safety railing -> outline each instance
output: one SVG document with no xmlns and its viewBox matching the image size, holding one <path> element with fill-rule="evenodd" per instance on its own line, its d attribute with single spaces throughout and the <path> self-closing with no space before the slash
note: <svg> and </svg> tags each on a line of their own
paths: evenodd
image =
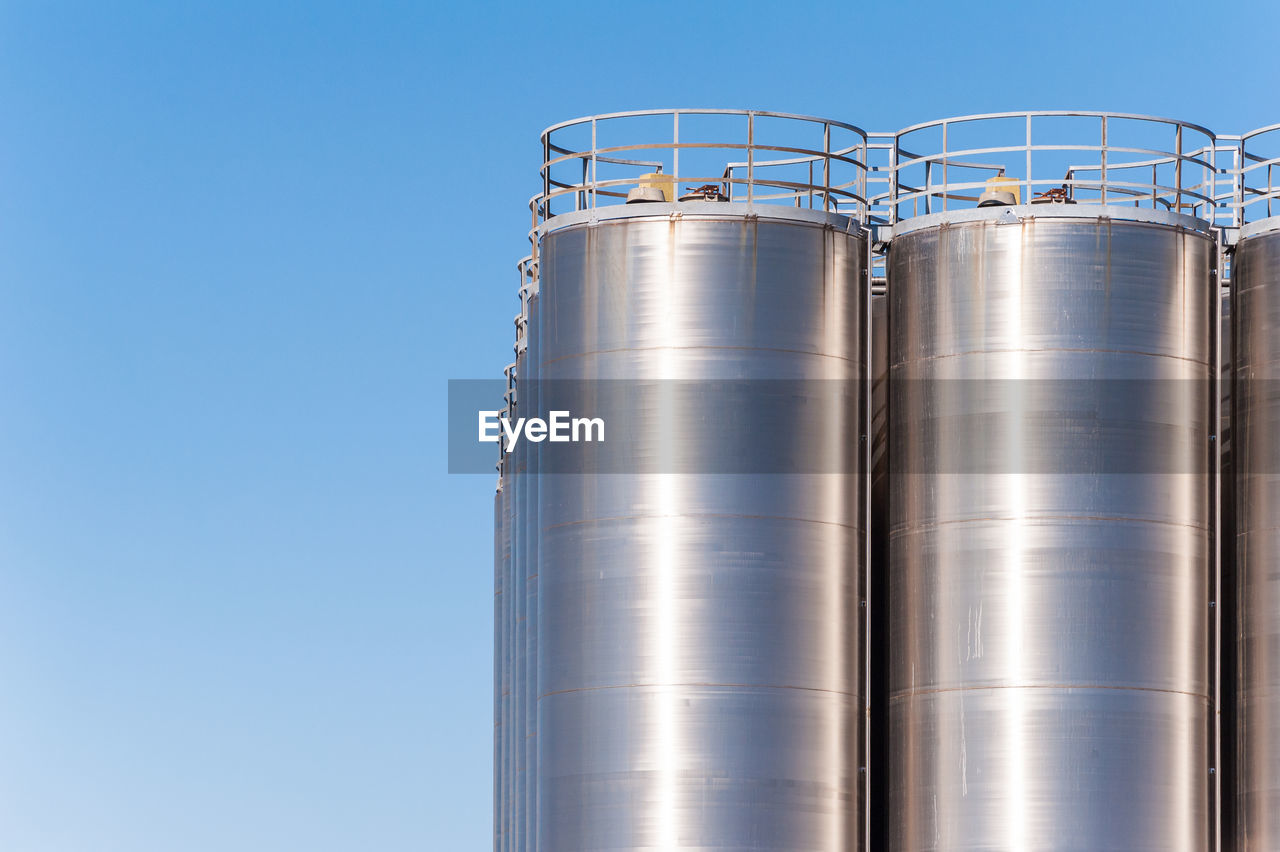
<svg viewBox="0 0 1280 852">
<path fill-rule="evenodd" d="M 1280 124 L 1274 124 L 1251 131 L 1240 136 L 1239 160 L 1235 202 L 1239 212 L 1238 216 L 1240 224 L 1273 216 L 1280 215 Z"/>
<path fill-rule="evenodd" d="M 1189 214 L 1213 221 L 1222 179 L 1215 166 L 1215 134 L 1196 124 L 1152 116 L 1088 111 L 1031 111 L 962 116 L 914 125 L 896 133 L 893 155 L 893 175 L 888 206 L 892 221 L 928 213 L 1010 203 L 1051 203 L 1129 205 Z"/>
<path fill-rule="evenodd" d="M 538 292 L 537 263 L 534 257 L 530 255 L 520 259 L 516 264 L 519 277 L 518 295 L 520 304 L 520 312 L 513 317 L 515 332 L 513 350 L 517 358 L 526 352 L 528 343 L 528 327 L 530 300 Z M 515 410 L 518 380 L 517 363 L 513 362 L 504 369 L 505 386 L 501 414 L 504 418 Z M 498 468 L 501 472 L 501 464 L 505 454 L 502 441 L 498 441 Z"/>
<path fill-rule="evenodd" d="M 836 199 L 836 209 L 843 212 L 858 213 L 869 224 L 887 224 L 891 217 L 889 204 L 892 192 L 893 178 L 893 157 L 895 134 L 886 131 L 866 133 L 866 198 L 863 206 L 855 210 L 847 199 Z"/>
<path fill-rule="evenodd" d="M 503 370 L 504 382 L 503 405 L 498 414 L 503 418 L 508 418 L 516 412 L 517 398 L 517 364 L 513 362 L 506 365 Z M 501 465 L 506 455 L 505 442 L 497 441 L 499 471 L 503 470 Z"/>
<path fill-rule="evenodd" d="M 527 347 L 528 323 L 529 318 L 530 300 L 537 292 L 537 262 L 531 254 L 517 262 L 517 268 L 520 278 L 518 293 L 520 305 L 520 313 L 513 318 L 516 330 L 516 338 L 513 348 L 517 355 L 523 354 Z"/>
<path fill-rule="evenodd" d="M 1213 223 L 1220 227 L 1229 228 L 1239 225 L 1240 213 L 1240 184 L 1242 151 L 1241 147 L 1242 137 L 1238 135 L 1217 134 L 1213 153 L 1218 177 L 1215 186 L 1215 213 Z"/>
<path fill-rule="evenodd" d="M 668 109 L 602 114 L 556 124 L 542 132 L 541 192 L 530 201 L 534 228 L 556 214 L 633 201 L 705 200 L 779 204 L 848 213 L 863 221 L 867 208 L 867 135 L 854 125 L 823 118 L 753 110 Z"/>
</svg>

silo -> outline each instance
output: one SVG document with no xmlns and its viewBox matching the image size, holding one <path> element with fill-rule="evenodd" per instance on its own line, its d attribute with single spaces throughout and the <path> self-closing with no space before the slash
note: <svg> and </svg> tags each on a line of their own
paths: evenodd
<svg viewBox="0 0 1280 852">
<path fill-rule="evenodd" d="M 588 387 L 579 398 L 628 397 L 629 423 L 607 420 L 607 472 L 551 466 L 548 443 L 540 448 L 540 571 L 538 579 L 538 849 L 551 850 L 706 848 L 773 850 L 861 849 L 859 583 L 865 534 L 861 382 L 865 380 L 866 240 L 861 224 L 861 132 L 836 122 L 747 112 L 682 110 L 597 117 L 557 126 L 544 135 L 544 194 L 534 202 L 539 218 L 538 370 L 545 408 L 559 382 Z M 796 406 L 769 406 L 764 420 L 751 404 L 720 406 L 725 386 L 773 394 L 781 385 Z M 742 134 L 726 140 L 698 134 L 707 116 L 734 121 Z M 621 137 L 627 127 L 653 127 L 666 122 L 668 145 Z M 765 128 L 796 134 L 795 141 L 770 141 Z M 834 387 L 835 406 L 812 399 Z M 796 468 L 774 466 L 779 457 L 797 461 Z M 557 198 L 576 209 L 551 210 Z"/>
<path fill-rule="evenodd" d="M 1280 432 L 1280 344 L 1275 333 L 1280 321 L 1280 184 L 1280 124 L 1245 134 L 1240 207 L 1245 224 L 1240 230 L 1232 267 L 1232 295 L 1234 383 L 1232 397 L 1239 647 L 1237 661 L 1237 828 L 1239 848 L 1247 851 L 1280 849 L 1280 576 L 1275 572 L 1280 548 L 1280 456 L 1276 437 Z"/>
<path fill-rule="evenodd" d="M 510 481 L 514 497 L 512 537 L 512 573 L 511 596 L 512 630 L 511 653 L 512 681 L 510 745 L 511 753 L 510 849 L 514 852 L 526 850 L 528 818 L 526 798 L 529 783 L 525 742 L 528 688 L 527 663 L 527 603 L 526 586 L 529 551 L 529 509 L 528 442 L 514 444 L 508 454 L 513 474 Z M 515 392 L 510 417 L 528 417 L 531 413 L 527 398 L 527 348 L 528 292 L 522 279 L 519 291 L 521 311 L 515 318 L 516 333 Z"/>
<path fill-rule="evenodd" d="M 501 562 L 497 567 L 500 575 L 495 592 L 495 653 L 497 657 L 497 691 L 495 705 L 495 849 L 501 852 L 509 851 L 512 831 L 511 823 L 512 743 L 512 667 L 514 613 L 512 589 L 514 578 L 513 553 L 513 530 L 516 510 L 515 489 L 513 481 L 513 458 L 500 449 L 499 499 L 502 521 L 498 538 Z M 502 416 L 510 416 L 514 411 L 516 363 L 510 363 L 504 370 L 505 385 Z"/>
<path fill-rule="evenodd" d="M 541 443 L 524 444 L 525 473 L 521 499 L 524 542 L 524 646 L 516 652 L 523 655 L 523 702 L 524 728 L 520 736 L 520 747 L 523 751 L 525 776 L 521 849 L 530 852 L 536 849 L 537 783 L 537 653 L 538 643 L 537 600 L 540 547 L 538 454 Z M 537 371 L 538 337 L 535 332 L 538 310 L 536 266 L 531 256 L 521 263 L 521 290 L 525 316 L 524 343 L 525 371 L 520 384 L 525 412 L 536 415 L 541 411 Z"/>
<path fill-rule="evenodd" d="M 1204 850 L 1212 846 L 1214 716 L 1211 617 L 1215 559 L 1213 487 L 1217 300 L 1214 238 L 1206 220 L 1213 199 L 1212 134 L 1180 122 L 1090 113 L 1024 113 L 951 119 L 899 133 L 894 224 L 888 262 L 891 637 L 890 654 L 891 849 Z M 1163 129 L 1170 144 L 1160 149 L 1150 139 Z M 1140 142 L 1123 141 L 1126 129 L 1143 136 Z"/>
<path fill-rule="evenodd" d="M 505 629 L 504 588 L 507 569 L 505 549 L 507 503 L 504 496 L 501 471 L 502 463 L 498 462 L 499 478 L 494 498 L 494 552 L 495 567 L 494 590 L 494 684 L 493 793 L 493 847 L 495 851 L 503 849 L 504 815 L 503 784 L 505 769 L 503 754 L 505 743 L 505 732 L 503 726 L 505 679 L 505 655 L 504 639 Z"/>
</svg>

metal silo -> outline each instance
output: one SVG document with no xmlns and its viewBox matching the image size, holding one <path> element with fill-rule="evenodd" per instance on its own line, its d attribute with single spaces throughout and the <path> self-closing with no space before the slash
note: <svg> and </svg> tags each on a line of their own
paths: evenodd
<svg viewBox="0 0 1280 852">
<path fill-rule="evenodd" d="M 524 727 L 520 734 L 520 747 L 523 753 L 524 776 L 523 813 L 521 830 L 522 850 L 529 852 L 536 849 L 537 783 L 537 654 L 538 642 L 537 599 L 540 547 L 538 454 L 540 443 L 525 443 L 523 448 L 525 469 L 523 486 L 520 492 L 524 546 L 523 584 L 524 590 L 524 644 L 516 653 L 522 655 Z M 538 351 L 536 329 L 538 300 L 536 267 L 531 256 L 521 263 L 521 291 L 524 317 L 524 372 L 520 384 L 525 414 L 536 415 L 540 413 L 537 367 Z"/>
<path fill-rule="evenodd" d="M 1237 836 L 1240 850 L 1269 850 L 1280 848 L 1280 579 L 1275 571 L 1280 552 L 1280 461 L 1276 437 L 1280 432 L 1280 343 L 1275 332 L 1280 322 L 1280 156 L 1280 124 L 1245 134 L 1238 206 L 1243 221 L 1232 264 L 1232 296 L 1234 384 L 1232 398 L 1239 648 L 1237 660 Z"/>
<path fill-rule="evenodd" d="M 557 125 L 544 134 L 544 190 L 535 201 L 539 246 L 538 371 L 545 406 L 558 382 L 603 387 L 629 399 L 633 423 L 608 422 L 608 472 L 553 466 L 542 444 L 539 494 L 537 827 L 540 850 L 702 848 L 841 851 L 860 847 L 861 652 L 858 589 L 864 543 L 860 381 L 865 380 L 866 240 L 861 225 L 861 131 L 835 122 L 754 112 L 680 110 L 603 116 Z M 764 422 L 750 404 L 711 410 L 702 402 L 728 387 L 764 387 L 795 394 L 795 410 L 773 407 Z M 814 412 L 804 404 L 814 384 L 838 388 L 844 403 Z M 707 139 L 732 123 L 738 135 L 713 147 Z M 662 126 L 666 143 L 629 134 Z M 775 458 L 800 459 L 797 469 L 769 469 Z M 716 447 L 744 447 L 744 455 L 716 453 Z"/>
<path fill-rule="evenodd" d="M 1214 677 L 1211 611 L 1215 579 L 1213 488 L 1217 301 L 1213 272 L 1217 253 L 1209 222 L 1213 195 L 1212 134 L 1181 122 L 1094 113 L 1022 113 L 952 119 L 909 128 L 897 138 L 895 213 L 888 267 L 891 633 L 890 662 L 891 849 L 1204 850 L 1213 845 Z"/>
<path fill-rule="evenodd" d="M 497 689 L 495 713 L 495 849 L 504 852 L 510 849 L 511 832 L 512 726 L 512 663 L 514 614 L 511 590 L 514 578 L 513 553 L 513 531 L 516 507 L 512 465 L 514 460 L 500 448 L 500 472 L 499 503 L 501 507 L 502 523 L 498 540 L 501 562 L 498 568 L 500 575 L 495 596 L 495 653 L 497 657 Z M 503 416 L 510 416 L 514 411 L 516 365 L 512 362 L 504 370 L 505 383 Z"/>
<path fill-rule="evenodd" d="M 498 465 L 499 479 L 494 498 L 495 529 L 494 628 L 494 658 L 493 823 L 493 841 L 495 850 L 503 849 L 503 835 L 505 827 L 503 782 L 506 773 L 504 758 L 505 737 L 504 720 L 505 668 L 505 626 L 504 589 L 508 567 L 506 559 L 507 502 L 504 494 L 500 460 Z"/>
<path fill-rule="evenodd" d="M 513 852 L 523 852 L 527 848 L 529 815 L 526 806 L 528 784 L 526 739 L 528 684 L 527 659 L 528 631 L 526 586 L 529 558 L 529 507 L 528 442 L 522 441 L 510 449 L 509 456 L 512 462 L 514 501 L 512 540 L 512 650 L 511 769 L 511 826 L 510 847 Z M 527 399 L 527 377 L 529 370 L 527 360 L 528 291 L 524 284 L 523 272 L 519 291 L 521 311 L 516 317 L 515 369 L 516 381 L 512 417 L 528 417 L 533 413 Z"/>
</svg>

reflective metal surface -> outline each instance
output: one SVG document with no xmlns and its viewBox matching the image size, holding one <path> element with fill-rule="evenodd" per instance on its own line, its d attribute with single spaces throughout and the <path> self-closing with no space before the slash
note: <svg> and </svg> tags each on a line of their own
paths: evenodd
<svg viewBox="0 0 1280 852">
<path fill-rule="evenodd" d="M 504 589 L 509 568 L 508 512 L 509 508 L 506 492 L 501 488 L 501 473 L 499 488 L 495 494 L 495 538 L 494 623 L 494 721 L 493 833 L 495 852 L 505 850 L 504 839 L 506 825 L 505 812 L 506 744 L 505 711 L 507 698 L 506 615 Z"/>
<path fill-rule="evenodd" d="M 513 590 L 515 573 L 515 528 L 517 504 L 513 479 L 515 458 L 504 452 L 500 462 L 500 497 L 503 514 L 503 523 L 501 532 L 502 570 L 501 592 L 496 603 L 501 605 L 501 621 L 495 625 L 495 647 L 501 649 L 499 711 L 496 721 L 500 742 L 497 759 L 501 772 L 496 781 L 495 823 L 496 845 L 497 852 L 506 852 L 512 848 L 513 748 L 514 644 L 515 607 Z M 511 415 L 515 410 L 516 363 L 506 366 L 506 392 L 504 396 L 504 414 Z"/>
<path fill-rule="evenodd" d="M 1261 221 L 1251 234 L 1246 230 L 1237 246 L 1233 268 L 1234 367 L 1233 424 L 1233 459 L 1235 467 L 1239 637 L 1237 710 L 1238 718 L 1238 836 L 1241 850 L 1272 850 L 1280 848 L 1280 573 L 1280 448 L 1280 336 L 1280 230 L 1268 230 Z M 1280 220 L 1268 220 L 1280 228 Z"/>
<path fill-rule="evenodd" d="M 890 850 L 1205 850 L 1211 839 L 1210 763 L 1212 708 L 1209 607 L 1214 547 L 1209 457 L 1214 401 L 1216 291 L 1210 278 L 1215 248 L 1208 235 L 1177 226 L 1124 221 L 1121 207 L 1039 216 L 1035 207 L 968 212 L 953 222 L 895 232 L 889 258 L 890 640 Z M 1079 466 L 1080 458 L 1108 459 L 1107 441 L 1118 434 L 1138 439 L 1137 473 Z M 1076 389 L 1045 401 L 1043 389 L 1060 380 L 1079 380 Z M 1107 397 L 1149 385 L 1151 397 L 1134 400 Z M 964 420 L 977 401 L 994 420 Z M 999 430 L 965 425 L 998 422 Z"/>
<path fill-rule="evenodd" d="M 525 592 L 527 557 L 527 501 L 528 483 L 526 453 L 528 445 L 521 441 L 507 455 L 512 475 L 506 481 L 513 494 L 512 525 L 512 566 L 510 590 L 511 634 L 511 700 L 509 738 L 510 761 L 508 772 L 510 777 L 509 810 L 509 849 L 513 852 L 524 852 L 526 818 L 525 797 L 527 778 L 526 754 L 524 743 L 527 686 L 526 671 L 526 612 L 527 600 Z M 519 353 L 516 360 L 516 403 L 512 412 L 514 416 L 525 416 L 528 407 L 522 398 L 525 388 L 526 360 L 525 353 Z"/>
<path fill-rule="evenodd" d="M 525 556 L 523 569 L 525 646 L 517 651 L 523 653 L 523 703 L 524 727 L 520 737 L 520 746 L 524 755 L 524 779 L 523 818 L 521 826 L 522 850 L 528 852 L 536 851 L 538 717 L 537 712 L 538 686 L 538 587 L 541 540 L 539 516 L 539 480 L 536 460 L 541 444 L 524 442 L 526 473 L 520 494 Z M 525 411 L 539 412 L 537 372 L 538 343 L 536 335 L 529 334 L 525 362 L 525 373 L 522 383 Z M 530 328 L 535 328 L 538 303 L 536 293 L 530 292 L 526 302 Z"/>
<path fill-rule="evenodd" d="M 543 474 L 539 475 L 541 554 L 538 581 L 538 849 L 548 852 L 615 849 L 847 850 L 860 848 L 861 644 L 857 633 L 863 526 L 859 477 L 836 474 Z M 859 379 L 866 367 L 862 336 L 865 242 L 837 215 L 761 208 L 759 218 L 725 215 L 727 204 L 646 205 L 645 213 L 550 228 L 541 241 L 539 375 L 559 379 Z M 769 423 L 770 440 L 824 456 L 859 453 L 857 395 L 845 412 L 816 430 L 796 430 L 787 422 Z M 698 429 L 736 429 L 732 411 L 714 423 L 655 398 L 664 446 L 674 451 Z"/>
</svg>

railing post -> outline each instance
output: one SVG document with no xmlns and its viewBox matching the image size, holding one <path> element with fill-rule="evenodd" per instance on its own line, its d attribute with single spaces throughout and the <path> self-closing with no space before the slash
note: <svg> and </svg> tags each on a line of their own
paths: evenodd
<svg viewBox="0 0 1280 852">
<path fill-rule="evenodd" d="M 861 154 L 858 158 L 861 163 L 858 175 L 858 183 L 855 184 L 858 189 L 858 193 L 861 198 L 861 218 L 869 220 L 872 215 L 872 203 L 869 196 L 871 192 L 869 172 L 872 167 L 872 148 L 868 139 L 864 136 L 860 148 Z M 888 187 L 892 193 L 893 185 L 893 179 L 891 170 Z"/>
<path fill-rule="evenodd" d="M 830 174 L 830 169 L 831 135 L 829 122 L 824 122 L 824 153 L 823 178 L 824 211 L 830 210 L 830 189 L 831 185 Z M 812 188 L 812 176 L 809 181 Z M 811 195 L 811 208 L 812 206 L 812 193 Z"/>
<path fill-rule="evenodd" d="M 943 157 L 942 162 L 943 173 L 942 178 L 942 199 L 943 203 L 942 208 L 945 213 L 948 208 L 948 185 L 949 179 L 948 156 L 949 145 L 948 136 L 948 122 L 944 120 L 942 124 L 942 153 Z"/>
<path fill-rule="evenodd" d="M 679 139 L 679 110 L 674 110 L 673 115 L 673 172 L 672 176 L 675 196 L 679 198 L 679 152 L 680 148 Z"/>
<path fill-rule="evenodd" d="M 1181 212 L 1182 172 L 1183 140 L 1183 127 L 1180 122 L 1176 125 L 1175 196 L 1174 212 Z"/>
<path fill-rule="evenodd" d="M 895 131 L 891 145 L 889 189 L 890 223 L 895 225 L 898 220 L 898 187 L 897 176 L 899 164 L 899 155 L 898 136 Z"/>
<path fill-rule="evenodd" d="M 1100 174 L 1101 182 L 1100 190 L 1101 194 L 1101 204 L 1105 205 L 1107 201 L 1107 154 L 1108 138 L 1107 115 L 1101 116 L 1101 139 L 1100 158 L 1101 170 Z"/>
<path fill-rule="evenodd" d="M 932 160 L 926 160 L 925 164 L 925 190 L 924 194 L 925 210 L 926 215 L 932 212 L 932 199 L 933 195 L 932 180 L 932 168 L 933 164 Z M 913 209 L 913 216 L 915 211 Z"/>
<path fill-rule="evenodd" d="M 748 203 L 752 203 L 753 199 L 754 179 L 754 111 L 748 111 L 748 140 L 747 144 L 748 150 L 748 174 L 747 197 Z"/>
<path fill-rule="evenodd" d="M 1026 116 L 1025 129 L 1025 140 L 1026 160 L 1025 164 L 1026 174 L 1026 192 L 1023 202 L 1029 204 L 1032 200 L 1032 117 L 1029 112 Z"/>
<path fill-rule="evenodd" d="M 593 210 L 597 207 L 596 200 L 597 191 L 596 184 L 598 179 L 597 166 L 597 121 L 594 116 L 591 121 L 591 160 L 590 189 L 591 209 Z"/>
<path fill-rule="evenodd" d="M 1243 190 L 1243 176 L 1241 170 L 1243 166 L 1243 137 L 1235 142 L 1231 155 L 1232 171 L 1231 175 L 1232 225 L 1240 224 L 1239 218 L 1242 214 Z"/>
<path fill-rule="evenodd" d="M 539 249 L 537 236 L 538 218 L 538 212 L 539 206 L 536 202 L 530 206 L 532 225 L 529 238 L 532 247 L 531 256 L 536 263 Z"/>
<path fill-rule="evenodd" d="M 1274 194 L 1273 183 L 1274 163 L 1267 164 L 1267 206 L 1266 211 L 1269 218 L 1272 214 L 1272 202 Z"/>
<path fill-rule="evenodd" d="M 1211 139 L 1208 149 L 1208 167 L 1202 166 L 1202 176 L 1201 185 L 1208 188 L 1208 194 L 1211 200 L 1209 204 L 1208 215 L 1200 218 L 1205 218 L 1213 224 L 1217 223 L 1217 192 L 1216 188 L 1217 178 L 1216 164 L 1218 147 L 1216 137 Z"/>
<path fill-rule="evenodd" d="M 550 133 L 546 133 L 543 138 L 543 166 L 542 170 L 543 182 L 542 210 L 544 218 L 550 218 L 550 194 L 551 190 L 550 167 L 548 164 L 550 159 Z M 536 225 L 536 214 L 535 212 L 535 227 Z"/>
</svg>

